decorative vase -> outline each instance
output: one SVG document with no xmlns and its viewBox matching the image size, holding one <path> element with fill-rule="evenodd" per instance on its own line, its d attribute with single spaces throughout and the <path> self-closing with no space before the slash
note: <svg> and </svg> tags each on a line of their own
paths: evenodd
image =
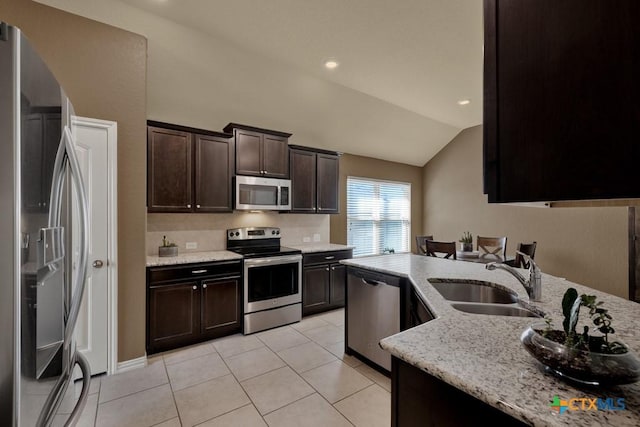
<svg viewBox="0 0 640 427">
<path fill-rule="evenodd" d="M 472 252 L 473 250 L 473 244 L 471 243 L 462 242 L 460 243 L 461 249 L 461 251 L 466 252 Z"/>
<path fill-rule="evenodd" d="M 174 257 L 178 255 L 178 247 L 176 246 L 162 246 L 158 247 L 158 253 L 159 257 Z"/>
<path fill-rule="evenodd" d="M 601 353 L 573 348 L 544 337 L 541 332 L 548 326 L 544 323 L 536 323 L 527 328 L 521 335 L 521 341 L 527 352 L 553 373 L 562 378 L 585 385 L 614 385 L 634 383 L 640 379 L 640 361 L 636 355 L 627 348 L 627 352 L 619 354 Z"/>
</svg>

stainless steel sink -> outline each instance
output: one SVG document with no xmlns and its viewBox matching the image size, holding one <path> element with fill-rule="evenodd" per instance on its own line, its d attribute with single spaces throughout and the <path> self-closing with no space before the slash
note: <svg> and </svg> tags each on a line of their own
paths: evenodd
<svg viewBox="0 0 640 427">
<path fill-rule="evenodd" d="M 543 316 L 535 312 L 516 305 L 483 304 L 463 303 L 451 303 L 452 307 L 458 310 L 469 313 L 478 314 L 523 317 L 534 317 L 538 318 Z"/>
<path fill-rule="evenodd" d="M 446 279 L 428 279 L 430 284 L 446 299 L 450 301 L 456 301 L 499 304 L 510 304 L 515 303 L 518 299 L 517 293 L 493 286 L 487 282 L 466 280 Z"/>
</svg>

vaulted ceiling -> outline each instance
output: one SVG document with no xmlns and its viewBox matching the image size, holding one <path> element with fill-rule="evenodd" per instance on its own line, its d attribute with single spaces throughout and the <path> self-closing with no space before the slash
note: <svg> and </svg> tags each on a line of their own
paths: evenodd
<svg viewBox="0 0 640 427">
<path fill-rule="evenodd" d="M 422 166 L 463 129 L 482 123 L 482 2 L 478 0 L 78 0 L 37 0 L 44 3 L 143 34 L 149 39 L 148 86 L 148 114 L 151 119 L 177 122 L 196 127 L 221 128 L 230 120 L 293 132 L 296 143 Z M 326 59 L 335 59 L 340 65 L 332 71 L 323 67 Z M 469 100 L 468 105 L 458 105 L 460 100 Z M 203 105 L 204 98 L 212 101 Z"/>
</svg>

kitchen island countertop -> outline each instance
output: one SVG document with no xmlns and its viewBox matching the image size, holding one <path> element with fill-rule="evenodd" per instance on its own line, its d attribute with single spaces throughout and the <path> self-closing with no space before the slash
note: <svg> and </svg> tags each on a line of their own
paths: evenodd
<svg viewBox="0 0 640 427">
<path fill-rule="evenodd" d="M 485 270 L 484 265 L 408 254 L 400 254 L 341 261 L 347 265 L 407 277 L 434 315 L 436 319 L 384 339 L 379 344 L 394 356 L 488 404 L 528 424 L 539 426 L 554 425 L 587 426 L 595 425 L 628 426 L 640 426 L 640 383 L 605 389 L 589 389 L 577 388 L 543 371 L 538 364 L 524 349 L 518 337 L 535 319 L 529 318 L 471 314 L 455 310 L 429 282 L 429 278 L 448 278 L 480 280 L 494 283 L 515 291 L 525 304 L 530 300 L 521 284 L 507 272 Z M 562 323 L 561 300 L 567 287 L 574 287 L 579 292 L 598 296 L 613 317 L 613 326 L 616 330 L 615 338 L 627 344 L 637 355 L 640 351 L 640 305 L 633 302 L 543 273 L 542 278 L 542 301 L 530 304 L 551 317 L 557 325 Z M 549 406 L 555 395 L 566 400 L 573 398 L 624 398 L 626 409 L 617 411 L 569 410 L 561 414 Z"/>
</svg>

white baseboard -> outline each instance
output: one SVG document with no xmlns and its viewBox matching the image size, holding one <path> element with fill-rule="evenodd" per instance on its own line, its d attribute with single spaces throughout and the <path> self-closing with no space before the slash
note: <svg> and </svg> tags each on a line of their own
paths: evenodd
<svg viewBox="0 0 640 427">
<path fill-rule="evenodd" d="M 120 373 L 140 368 L 144 368 L 147 364 L 147 359 L 146 355 L 136 358 L 121 362 L 118 362 L 117 369 L 115 373 Z"/>
</svg>

